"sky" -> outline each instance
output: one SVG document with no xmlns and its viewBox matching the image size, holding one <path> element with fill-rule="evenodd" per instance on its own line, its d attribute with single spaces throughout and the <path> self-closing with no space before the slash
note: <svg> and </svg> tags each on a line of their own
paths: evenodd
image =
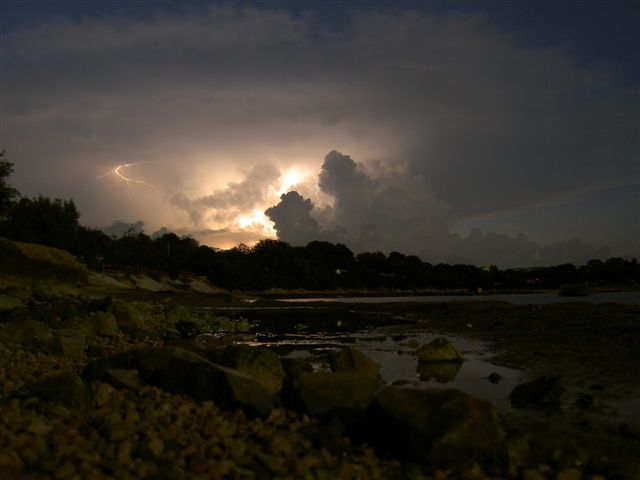
<svg viewBox="0 0 640 480">
<path fill-rule="evenodd" d="M 317 239 L 347 244 L 353 251 L 399 251 L 432 262 L 494 264 L 503 267 L 583 263 L 591 258 L 640 257 L 640 6 L 628 1 L 352 1 L 192 2 L 162 1 L 44 2 L 4 1 L 0 7 L 0 146 L 16 169 L 10 181 L 23 195 L 73 198 L 81 214 L 81 223 L 117 234 L 130 227 L 150 233 L 170 230 L 222 249 L 276 237 L 298 246 Z"/>
</svg>

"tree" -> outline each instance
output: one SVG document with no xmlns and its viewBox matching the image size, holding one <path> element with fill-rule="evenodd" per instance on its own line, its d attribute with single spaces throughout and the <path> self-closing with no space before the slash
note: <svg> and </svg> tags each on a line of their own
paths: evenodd
<svg viewBox="0 0 640 480">
<path fill-rule="evenodd" d="M 22 198 L 12 206 L 6 220 L 2 225 L 2 234 L 14 240 L 32 243 L 37 243 L 71 251 L 75 248 L 77 236 L 79 214 L 72 200 L 55 199 L 53 201 L 46 197 L 40 196 L 36 198 Z"/>
<path fill-rule="evenodd" d="M 7 179 L 13 172 L 13 164 L 6 159 L 4 151 L 0 151 L 0 220 L 5 219 L 8 214 L 12 204 L 13 199 L 19 194 L 16 189 L 9 185 Z"/>
</svg>

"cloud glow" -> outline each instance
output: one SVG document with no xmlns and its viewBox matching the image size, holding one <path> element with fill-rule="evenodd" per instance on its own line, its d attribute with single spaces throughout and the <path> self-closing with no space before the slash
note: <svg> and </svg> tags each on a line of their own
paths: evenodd
<svg viewBox="0 0 640 480">
<path fill-rule="evenodd" d="M 118 218 L 130 223 L 141 219 L 151 231 L 164 226 L 180 232 L 199 232 L 201 240 L 213 246 L 253 242 L 276 233 L 264 211 L 281 203 L 281 196 L 295 190 L 300 198 L 290 195 L 284 206 L 299 209 L 307 234 L 318 229 L 334 239 L 369 248 L 423 253 L 429 261 L 463 254 L 447 234 L 453 224 L 558 203 L 573 195 L 617 187 L 637 177 L 637 89 L 617 84 L 609 73 L 580 67 L 558 48 L 521 48 L 510 38 L 490 29 L 482 17 L 451 12 L 445 16 L 398 10 L 352 12 L 347 35 L 336 34 L 333 25 L 313 25 L 312 17 L 291 15 L 285 11 L 210 6 L 197 13 L 192 11 L 134 19 L 107 16 L 29 25 L 2 36 L 3 65 L 2 90 L 6 92 L 3 146 L 15 165 L 15 185 L 23 194 L 73 197 L 86 225 L 103 226 Z M 571 222 L 556 222 L 553 232 L 541 222 L 522 233 L 534 237 L 561 241 L 593 230 L 573 228 Z M 476 248 L 470 260 L 489 263 L 496 251 Z M 335 150 L 356 160 L 324 163 L 326 154 Z M 608 230 L 611 240 L 630 245 L 629 232 Z M 107 171 L 117 182 L 95 180 L 97 174 Z M 626 218 L 619 224 L 638 222 L 637 218 Z"/>
</svg>

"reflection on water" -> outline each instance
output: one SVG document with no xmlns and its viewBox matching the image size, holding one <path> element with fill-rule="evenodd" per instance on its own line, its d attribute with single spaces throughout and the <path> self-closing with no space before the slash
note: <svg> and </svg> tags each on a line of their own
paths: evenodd
<svg viewBox="0 0 640 480">
<path fill-rule="evenodd" d="M 341 297 L 280 299 L 280 301 L 293 303 L 302 302 L 325 302 L 348 303 L 389 303 L 412 302 L 440 302 L 463 301 L 502 301 L 518 305 L 563 303 L 572 302 L 607 303 L 640 304 L 640 292 L 602 292 L 580 297 L 562 297 L 556 294 L 544 293 L 508 294 L 464 295 L 445 295 L 384 297 Z"/>
<path fill-rule="evenodd" d="M 385 382 L 405 385 L 415 388 L 455 388 L 477 397 L 492 401 L 499 408 L 509 407 L 508 396 L 515 385 L 523 380 L 520 371 L 494 365 L 488 360 L 489 354 L 485 345 L 478 341 L 452 336 L 448 337 L 462 353 L 465 358 L 465 362 L 431 364 L 419 363 L 415 354 L 416 347 L 430 342 L 440 335 L 404 327 L 395 327 L 348 333 L 291 334 L 283 335 L 260 335 L 250 344 L 267 346 L 275 349 L 284 357 L 300 358 L 310 361 L 316 370 L 328 369 L 327 355 L 328 351 L 349 346 L 358 349 L 380 364 L 381 368 L 380 372 Z M 488 378 L 500 378 L 499 383 L 492 383 Z"/>
<path fill-rule="evenodd" d="M 417 371 L 420 381 L 427 381 L 434 380 L 438 383 L 442 384 L 446 384 L 454 381 L 462 366 L 462 362 L 418 362 Z"/>
</svg>

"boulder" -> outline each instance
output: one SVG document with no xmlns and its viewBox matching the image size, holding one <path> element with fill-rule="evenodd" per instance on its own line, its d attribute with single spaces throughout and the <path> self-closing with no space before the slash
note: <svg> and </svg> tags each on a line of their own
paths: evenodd
<svg viewBox="0 0 640 480">
<path fill-rule="evenodd" d="M 439 337 L 428 344 L 421 346 L 416 352 L 419 362 L 459 362 L 463 361 L 463 357 L 454 344 L 444 337 Z"/>
<path fill-rule="evenodd" d="M 562 386 L 560 378 L 556 376 L 543 376 L 533 381 L 517 385 L 511 392 L 509 396 L 510 401 L 513 407 L 518 408 L 523 408 L 546 409 L 559 407 L 562 396 L 566 389 Z"/>
<path fill-rule="evenodd" d="M 379 377 L 380 365 L 358 350 L 350 347 L 335 351 L 330 352 L 329 359 L 332 371 L 339 372 L 354 371 L 362 375 L 377 378 Z"/>
<path fill-rule="evenodd" d="M 276 395 L 281 391 L 285 375 L 282 363 L 276 353 L 268 348 L 258 347 L 253 347 L 245 345 L 233 345 L 226 348 L 223 355 L 220 363 L 225 366 L 232 368 L 249 375 L 253 377 L 272 395 Z"/>
<path fill-rule="evenodd" d="M 0 237 L 0 271 L 18 277 L 29 277 L 38 281 L 45 280 L 60 280 L 69 282 L 88 283 L 88 269 L 68 252 L 58 249 L 41 245 L 11 241 Z"/>
<path fill-rule="evenodd" d="M 198 318 L 191 317 L 189 318 L 183 318 L 175 322 L 175 328 L 179 331 L 182 338 L 194 338 L 199 335 L 213 333 L 214 329 L 209 324 L 206 320 Z"/>
<path fill-rule="evenodd" d="M 189 395 L 197 400 L 212 400 L 222 408 L 232 408 L 241 407 L 250 415 L 267 415 L 273 407 L 273 398 L 258 381 L 247 375 L 229 368 L 214 364 L 194 353 L 175 347 L 157 347 L 130 351 L 90 362 L 83 371 L 83 379 L 109 382 L 113 377 L 113 370 L 137 370 L 141 383 L 156 386 L 172 393 Z"/>
<path fill-rule="evenodd" d="M 4 294 L 0 294 L 0 313 L 24 306 L 22 300 L 18 298 Z"/>
<path fill-rule="evenodd" d="M 192 290 L 199 293 L 208 294 L 214 294 L 225 293 L 225 290 L 216 287 L 211 284 L 205 279 L 195 279 L 190 281 L 188 286 Z"/>
<path fill-rule="evenodd" d="M 334 373 L 330 372 L 308 373 L 301 373 L 290 386 L 285 400 L 290 407 L 315 416 L 334 416 L 345 418 L 362 413 L 371 403 L 380 386 L 378 380 L 369 376 L 361 375 L 353 371 Z"/>
<path fill-rule="evenodd" d="M 97 311 L 93 317 L 93 324 L 96 334 L 100 336 L 113 337 L 117 335 L 118 331 L 118 325 L 114 314 L 110 312 Z"/>
<path fill-rule="evenodd" d="M 138 289 L 154 292 L 159 292 L 170 291 L 171 287 L 163 283 L 157 281 L 146 275 L 132 275 L 131 278 L 134 283 Z"/>
<path fill-rule="evenodd" d="M 47 349 L 50 348 L 54 338 L 53 330 L 44 322 L 33 320 L 28 320 L 23 323 L 16 325 L 9 325 L 4 329 L 3 333 L 7 340 L 11 340 L 26 346 L 33 346 Z"/>
<path fill-rule="evenodd" d="M 90 312 L 107 312 L 114 301 L 112 296 L 102 296 L 104 297 L 93 298 L 88 302 L 87 309 Z"/>
<path fill-rule="evenodd" d="M 147 321 L 144 309 L 140 307 L 137 303 L 131 302 L 114 301 L 109 309 L 115 318 L 119 329 L 127 333 L 132 333 L 145 330 L 148 328 Z"/>
<path fill-rule="evenodd" d="M 313 367 L 311 363 L 297 358 L 280 358 L 285 374 L 285 376 L 291 378 L 297 378 L 301 374 L 306 372 L 309 373 L 313 371 Z"/>
<path fill-rule="evenodd" d="M 86 338 L 94 338 L 97 334 L 95 325 L 93 319 L 87 316 L 77 316 L 79 317 L 74 317 L 62 322 L 61 327 L 65 330 L 72 330 L 84 334 Z"/>
<path fill-rule="evenodd" d="M 53 351 L 57 354 L 68 357 L 79 357 L 83 355 L 86 347 L 86 337 L 83 333 L 72 330 L 63 329 L 55 331 L 53 345 Z"/>
<path fill-rule="evenodd" d="M 491 471 L 503 469 L 507 459 L 506 446 L 495 409 L 489 402 L 475 398 L 456 390 L 420 390 L 388 386 L 377 395 L 359 425 L 356 435 L 373 446 L 381 453 L 407 460 L 425 462 L 436 468 L 465 470 L 477 463 Z"/>
<path fill-rule="evenodd" d="M 90 401 L 91 394 L 89 389 L 82 379 L 75 374 L 70 372 L 53 375 L 27 385 L 14 395 L 15 397 L 23 399 L 36 398 L 42 402 L 58 404 L 67 407 L 74 407 L 74 408 L 86 406 Z"/>
</svg>

